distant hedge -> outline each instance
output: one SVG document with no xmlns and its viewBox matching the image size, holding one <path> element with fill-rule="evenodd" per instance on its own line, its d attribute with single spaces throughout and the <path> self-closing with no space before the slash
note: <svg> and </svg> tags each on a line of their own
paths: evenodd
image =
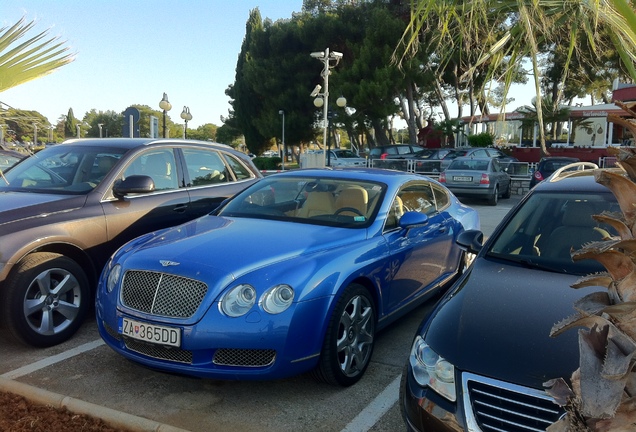
<svg viewBox="0 0 636 432">
<path fill-rule="evenodd" d="M 282 158 L 278 157 L 256 157 L 252 159 L 252 160 L 256 167 L 260 170 L 276 170 L 280 169 L 282 162 Z"/>
<path fill-rule="evenodd" d="M 489 147 L 494 145 L 494 137 L 491 133 L 484 133 L 476 134 L 467 136 L 468 142 L 471 147 Z"/>
</svg>

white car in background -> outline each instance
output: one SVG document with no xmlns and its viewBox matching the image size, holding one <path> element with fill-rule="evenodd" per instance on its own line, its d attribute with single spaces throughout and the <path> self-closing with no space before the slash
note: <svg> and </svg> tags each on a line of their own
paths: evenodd
<svg viewBox="0 0 636 432">
<path fill-rule="evenodd" d="M 335 167 L 367 167 L 367 159 L 361 157 L 357 154 L 347 149 L 335 149 L 329 151 L 328 156 L 326 163 L 328 166 Z"/>
</svg>

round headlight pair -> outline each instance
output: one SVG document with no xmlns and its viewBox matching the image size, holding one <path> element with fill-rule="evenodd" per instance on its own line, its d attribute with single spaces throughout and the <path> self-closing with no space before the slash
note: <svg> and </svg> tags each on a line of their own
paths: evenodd
<svg viewBox="0 0 636 432">
<path fill-rule="evenodd" d="M 253 307 L 256 302 L 256 291 L 251 285 L 245 284 L 241 284 L 228 291 L 222 298 L 220 304 L 220 308 L 223 313 L 231 317 L 238 317 L 244 315 Z M 279 314 L 286 310 L 292 303 L 294 296 L 294 291 L 289 285 L 277 285 L 266 291 L 260 299 L 259 304 L 267 313 L 274 314 Z"/>
</svg>

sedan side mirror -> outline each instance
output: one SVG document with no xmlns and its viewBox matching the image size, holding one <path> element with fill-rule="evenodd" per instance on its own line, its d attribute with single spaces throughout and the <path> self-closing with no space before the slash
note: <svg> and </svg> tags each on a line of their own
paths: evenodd
<svg viewBox="0 0 636 432">
<path fill-rule="evenodd" d="M 153 180 L 151 177 L 143 175 L 131 175 L 125 179 L 116 181 L 113 188 L 113 193 L 116 197 L 121 198 L 129 194 L 149 193 L 155 191 L 155 185 Z"/>
<path fill-rule="evenodd" d="M 479 230 L 467 230 L 460 233 L 456 241 L 457 244 L 468 251 L 468 252 L 476 254 L 480 252 L 483 247 L 483 233 Z"/>
</svg>

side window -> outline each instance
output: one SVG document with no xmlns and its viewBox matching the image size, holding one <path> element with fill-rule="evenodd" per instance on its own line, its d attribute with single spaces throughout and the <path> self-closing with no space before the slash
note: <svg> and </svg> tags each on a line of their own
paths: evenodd
<svg viewBox="0 0 636 432">
<path fill-rule="evenodd" d="M 411 150 L 410 146 L 396 146 L 398 151 L 398 154 L 410 154 L 411 152 Z"/>
<path fill-rule="evenodd" d="M 439 211 L 447 207 L 450 203 L 450 199 L 448 193 L 444 190 L 436 186 L 432 186 L 433 193 L 435 198 L 436 207 L 438 211 Z"/>
<path fill-rule="evenodd" d="M 424 182 L 423 184 L 409 185 L 398 193 L 398 195 L 401 199 L 404 211 L 416 211 L 430 215 L 436 211 L 435 200 L 430 184 Z"/>
<path fill-rule="evenodd" d="M 183 148 L 183 152 L 190 180 L 189 186 L 200 186 L 213 184 L 224 183 L 232 180 L 228 174 L 227 168 L 219 152 L 214 150 Z"/>
<path fill-rule="evenodd" d="M 178 176 L 176 166 L 175 158 L 172 150 L 165 149 L 153 150 L 144 153 L 136 157 L 126 169 L 124 173 L 124 178 L 133 175 L 146 175 L 152 178 L 155 184 L 155 190 L 165 190 L 178 189 Z"/>
<path fill-rule="evenodd" d="M 228 154 L 224 154 L 225 159 L 232 170 L 237 180 L 252 179 L 253 175 L 238 159 L 233 156 Z"/>
<path fill-rule="evenodd" d="M 474 157 L 489 157 L 488 153 L 483 149 L 481 149 L 476 151 L 471 155 Z"/>
</svg>

